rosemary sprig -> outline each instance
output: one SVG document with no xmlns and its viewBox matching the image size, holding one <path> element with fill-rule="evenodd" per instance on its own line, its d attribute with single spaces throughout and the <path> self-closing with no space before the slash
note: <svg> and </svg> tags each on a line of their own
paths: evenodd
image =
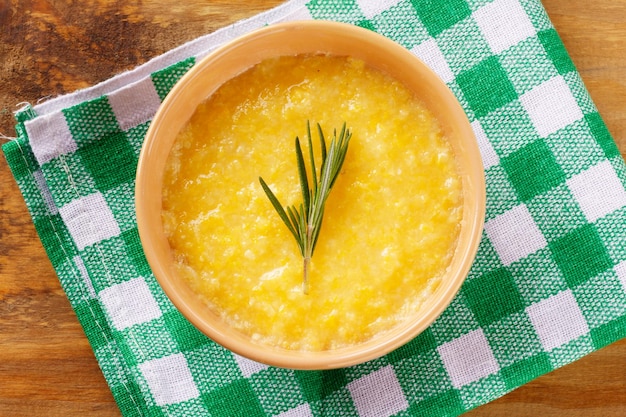
<svg viewBox="0 0 626 417">
<path fill-rule="evenodd" d="M 336 128 L 333 132 L 333 136 L 328 150 L 322 128 L 318 122 L 317 128 L 321 149 L 321 163 L 318 177 L 314 155 L 310 124 L 307 120 L 307 130 L 310 166 L 311 187 L 299 138 L 296 136 L 295 143 L 297 164 L 303 202 L 297 208 L 295 205 L 284 208 L 278 199 L 263 179 L 259 176 L 259 180 L 264 191 L 278 214 L 296 240 L 303 257 L 303 292 L 308 295 L 308 278 L 311 259 L 318 239 L 322 223 L 326 201 L 344 162 L 352 134 L 344 122 L 338 137 Z"/>
</svg>

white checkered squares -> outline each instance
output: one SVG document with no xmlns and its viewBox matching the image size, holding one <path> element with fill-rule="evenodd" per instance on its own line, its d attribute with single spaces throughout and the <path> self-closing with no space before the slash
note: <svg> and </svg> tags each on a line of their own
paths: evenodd
<svg viewBox="0 0 626 417">
<path fill-rule="evenodd" d="M 547 241 L 534 221 L 526 205 L 522 204 L 486 222 L 485 229 L 487 235 L 499 256 L 502 263 L 507 266 L 547 246 Z"/>
<path fill-rule="evenodd" d="M 249 377 L 254 374 L 262 371 L 270 367 L 269 366 L 246 358 L 242 356 L 233 353 L 233 356 L 238 365 L 239 368 L 244 377 Z"/>
<path fill-rule="evenodd" d="M 59 212 L 71 235 L 79 251 L 100 241 L 116 236 L 120 235 L 120 228 L 114 217 L 103 196 L 100 191 L 74 200 L 60 208 Z"/>
<path fill-rule="evenodd" d="M 114 327 L 118 330 L 123 330 L 131 326 L 153 320 L 161 316 L 161 312 L 157 302 L 152 295 L 148 286 L 144 279 L 140 277 L 120 283 L 104 289 L 99 294 L 102 303 L 111 320 Z"/>
<path fill-rule="evenodd" d="M 373 1 L 361 0 L 357 0 L 357 4 L 364 15 L 367 19 L 371 19 L 382 12 L 394 6 L 400 2 L 400 0 L 383 0 Z"/>
<path fill-rule="evenodd" d="M 435 40 L 431 38 L 412 48 L 410 51 L 420 59 L 442 79 L 446 83 L 450 82 L 454 80 L 454 76 L 443 54 L 439 48 Z"/>
<path fill-rule="evenodd" d="M 500 160 L 498 156 L 487 137 L 487 136 L 479 121 L 475 120 L 477 121 L 472 122 L 471 126 L 474 132 L 481 155 L 483 164 L 483 168 L 486 170 L 493 166 L 498 165 Z"/>
<path fill-rule="evenodd" d="M 147 122 L 153 117 L 160 105 L 161 101 L 159 96 L 150 77 L 147 77 L 140 81 L 115 91 L 108 96 L 109 103 L 121 129 L 125 131 L 140 124 Z"/>
<path fill-rule="evenodd" d="M 545 137 L 565 127 L 582 118 L 583 114 L 565 80 L 561 76 L 557 76 L 535 87 L 521 96 L 519 100 L 529 116 L 535 128 L 541 137 Z"/>
<path fill-rule="evenodd" d="M 201 396 L 194 381 L 186 360 L 183 355 L 179 353 L 146 362 L 139 365 L 139 368 L 147 383 L 155 403 L 159 406 L 174 404 L 189 400 Z"/>
<path fill-rule="evenodd" d="M 498 372 L 500 368 L 482 329 L 477 329 L 458 338 L 439 346 L 437 349 L 453 385 L 457 389 L 488 376 Z"/>
<path fill-rule="evenodd" d="M 545 351 L 550 351 L 571 341 L 589 332 L 588 326 L 571 290 L 565 290 L 549 298 L 545 299 L 526 308 L 526 311 Z"/>
<path fill-rule="evenodd" d="M 586 218 L 590 222 L 594 222 L 600 218 L 626 205 L 626 191 L 609 161 L 606 160 L 578 174 L 566 181 L 569 188 L 580 207 Z"/>
<path fill-rule="evenodd" d="M 284 412 L 276 416 L 277 417 L 313 417 L 313 415 L 310 407 L 308 403 L 306 403 L 297 407 Z"/>
<path fill-rule="evenodd" d="M 392 366 L 389 365 L 349 383 L 347 387 L 360 417 L 384 417 L 393 415 L 405 409 L 409 406 Z"/>
<path fill-rule="evenodd" d="M 510 47 L 515 45 L 527 38 L 535 35 L 535 30 L 531 21 L 523 8 L 517 0 L 496 0 L 478 9 L 473 13 L 473 17 L 494 54 L 499 54 Z"/>
<path fill-rule="evenodd" d="M 626 261 L 623 261 L 616 265 L 614 269 L 618 277 L 622 284 L 625 293 L 626 291 Z"/>
<path fill-rule="evenodd" d="M 71 153 L 77 150 L 77 145 L 72 136 L 70 130 L 63 113 L 59 112 L 55 112 L 25 122 L 24 126 L 27 132 L 33 153 L 40 166 L 60 155 Z"/>
</svg>

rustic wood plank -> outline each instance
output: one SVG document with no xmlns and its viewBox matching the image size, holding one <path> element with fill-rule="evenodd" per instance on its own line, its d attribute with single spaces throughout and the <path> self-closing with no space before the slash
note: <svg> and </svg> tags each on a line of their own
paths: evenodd
<svg viewBox="0 0 626 417">
<path fill-rule="evenodd" d="M 83 0 L 0 0 L 0 132 L 8 136 L 14 136 L 12 113 L 22 100 L 34 103 L 41 98 L 70 92 L 94 84 L 133 67 L 186 41 L 279 4 L 280 0 Z M 18 189 L 4 159 L 0 157 L 0 416 L 63 416 L 72 415 L 111 416 L 120 415 L 85 337 L 37 237 Z M 544 0 L 544 4 L 581 74 L 600 112 L 624 155 L 626 150 L 626 0 L 570 1 Z M 626 407 L 626 339 L 529 383 L 498 400 L 470 412 L 468 416 L 518 416 L 541 415 L 547 417 L 576 416 L 622 416 Z"/>
</svg>

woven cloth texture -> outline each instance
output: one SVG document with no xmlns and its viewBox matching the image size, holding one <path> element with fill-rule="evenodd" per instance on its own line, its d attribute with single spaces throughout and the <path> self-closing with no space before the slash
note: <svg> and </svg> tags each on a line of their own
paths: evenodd
<svg viewBox="0 0 626 417">
<path fill-rule="evenodd" d="M 360 416 L 453 416 L 490 401 L 539 376 L 626 336 L 626 179 L 624 162 L 539 0 L 292 0 L 277 8 L 186 44 L 136 69 L 88 89 L 22 109 L 16 114 L 18 138 L 2 147 L 48 255 L 91 344 L 106 380 L 124 416 Z M 330 371 L 296 371 L 269 367 L 238 356 L 210 341 L 186 321 L 165 296 L 151 272 L 140 246 L 134 211 L 134 179 L 139 152 L 152 116 L 175 82 L 205 54 L 230 39 L 264 25 L 292 19 L 329 19 L 366 27 L 397 41 L 429 65 L 459 98 L 476 134 L 482 154 L 487 186 L 486 224 L 475 263 L 459 294 L 436 322 L 410 343 L 380 359 L 349 368 Z"/>
</svg>

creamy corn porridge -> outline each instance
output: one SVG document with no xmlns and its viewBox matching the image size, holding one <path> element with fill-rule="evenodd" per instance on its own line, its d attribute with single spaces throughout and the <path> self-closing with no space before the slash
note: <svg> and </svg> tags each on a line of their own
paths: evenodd
<svg viewBox="0 0 626 417">
<path fill-rule="evenodd" d="M 329 350 L 362 342 L 388 330 L 415 312 L 437 287 L 453 256 L 462 218 L 462 183 L 456 171 L 454 156 L 435 119 L 402 85 L 356 59 L 321 56 L 284 57 L 266 60 L 225 84 L 197 109 L 186 128 L 179 134 L 168 160 L 163 189 L 163 224 L 181 274 L 212 310 L 232 326 L 263 343 L 296 350 Z M 292 235 L 281 221 L 257 180 L 261 175 L 284 205 L 300 204 L 301 198 L 294 148 L 294 137 L 306 138 L 306 120 L 321 124 L 328 139 L 345 121 L 354 134 L 343 168 L 327 202 L 323 225 L 311 265 L 308 295 L 302 292 L 302 257 Z M 314 132 L 316 152 L 318 143 Z"/>
</svg>

